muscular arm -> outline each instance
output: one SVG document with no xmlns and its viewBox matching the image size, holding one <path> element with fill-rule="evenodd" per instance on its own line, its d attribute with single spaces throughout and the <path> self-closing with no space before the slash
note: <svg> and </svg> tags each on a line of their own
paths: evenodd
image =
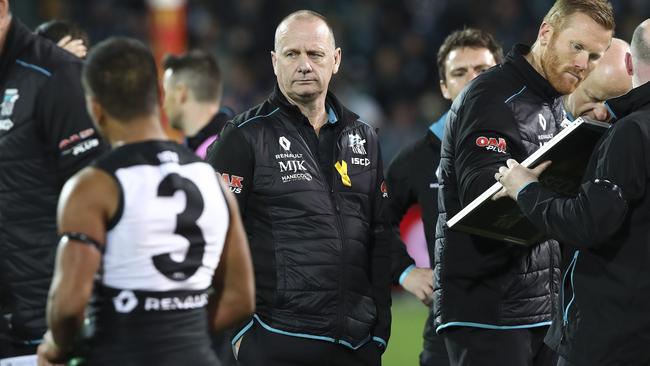
<svg viewBox="0 0 650 366">
<path fill-rule="evenodd" d="M 48 342 L 47 336 L 44 346 L 50 350 L 42 353 L 51 361 L 60 361 L 69 355 L 81 330 L 84 319 L 84 312 L 92 293 L 94 277 L 100 265 L 101 255 L 99 249 L 85 242 L 63 237 L 59 245 L 52 284 L 50 289 L 47 310 L 47 319 L 52 342 Z M 59 202 L 57 216 L 59 234 L 74 232 L 83 234 L 94 240 L 103 246 L 105 244 L 106 224 L 116 211 L 118 202 L 118 189 L 112 178 L 104 172 L 94 168 L 86 168 L 78 173 L 65 184 Z"/>
<path fill-rule="evenodd" d="M 214 292 L 210 300 L 209 308 L 211 325 L 214 330 L 219 331 L 234 325 L 254 312 L 255 304 L 255 290 L 253 268 L 247 239 L 240 216 L 237 202 L 226 186 L 221 182 L 229 208 L 230 216 L 230 223 L 221 259 L 213 278 L 213 286 Z"/>
</svg>

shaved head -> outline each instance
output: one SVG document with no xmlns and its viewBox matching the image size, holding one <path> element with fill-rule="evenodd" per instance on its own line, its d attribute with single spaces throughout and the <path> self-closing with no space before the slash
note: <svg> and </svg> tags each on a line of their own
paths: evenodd
<svg viewBox="0 0 650 366">
<path fill-rule="evenodd" d="M 650 19 L 647 19 L 638 26 L 633 34 L 631 50 L 632 48 L 632 55 L 635 62 L 639 62 L 640 61 L 646 64 L 650 64 Z"/>
<path fill-rule="evenodd" d="M 331 27 L 324 16 L 316 12 L 308 10 L 299 10 L 288 15 L 282 20 L 276 29 L 274 43 L 274 49 L 277 53 L 281 40 L 290 32 L 290 27 L 295 21 L 318 22 L 322 22 L 325 27 L 322 31 L 327 32 L 333 48 L 336 48 L 334 35 Z"/>
<path fill-rule="evenodd" d="M 572 116 L 577 117 L 586 115 L 592 118 L 601 119 L 606 117 L 600 115 L 605 112 L 602 103 L 604 101 L 627 93 L 632 87 L 632 78 L 628 73 L 626 68 L 625 57 L 626 53 L 630 52 L 630 45 L 626 42 L 617 38 L 613 38 L 610 47 L 605 53 L 597 66 L 579 86 L 574 92 L 567 96 L 565 100 L 565 108 Z"/>
<path fill-rule="evenodd" d="M 597 91 L 596 96 L 600 97 L 604 100 L 624 94 L 632 88 L 631 77 L 627 72 L 625 65 L 625 54 L 630 52 L 630 45 L 625 41 L 614 37 L 610 47 L 606 52 L 598 65 L 595 69 L 588 77 L 583 84 L 587 88 Z"/>
</svg>

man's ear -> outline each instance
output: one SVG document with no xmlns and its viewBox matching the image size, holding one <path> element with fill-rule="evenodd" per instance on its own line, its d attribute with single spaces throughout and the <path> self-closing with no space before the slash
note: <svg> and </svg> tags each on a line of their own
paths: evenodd
<svg viewBox="0 0 650 366">
<path fill-rule="evenodd" d="M 441 92 L 444 98 L 448 100 L 451 100 L 451 96 L 448 89 L 445 81 L 441 80 L 440 81 L 439 83 Z"/>
<path fill-rule="evenodd" d="M 271 59 L 274 72 L 274 73 L 277 77 L 277 53 L 276 55 L 275 51 L 271 51 Z"/>
<path fill-rule="evenodd" d="M 553 36 L 554 31 L 554 27 L 550 24 L 545 21 L 540 25 L 540 27 L 538 32 L 538 36 L 537 38 L 540 45 L 541 46 L 546 47 L 550 42 Z"/>
<path fill-rule="evenodd" d="M 338 71 L 341 63 L 342 57 L 342 52 L 340 47 L 338 48 L 336 48 L 334 52 L 334 59 L 333 74 L 336 74 Z"/>
<path fill-rule="evenodd" d="M 102 127 L 105 121 L 105 112 L 103 108 L 99 103 L 95 97 L 86 94 L 86 105 L 88 113 L 93 121 L 97 127 Z"/>
<path fill-rule="evenodd" d="M 633 76 L 634 71 L 633 66 L 632 60 L 632 56 L 630 52 L 626 52 L 625 57 L 625 64 L 628 75 Z"/>
<path fill-rule="evenodd" d="M 174 88 L 175 89 L 175 93 L 178 98 L 178 103 L 182 105 L 183 104 L 187 102 L 189 98 L 189 88 L 183 83 L 177 83 Z"/>
</svg>

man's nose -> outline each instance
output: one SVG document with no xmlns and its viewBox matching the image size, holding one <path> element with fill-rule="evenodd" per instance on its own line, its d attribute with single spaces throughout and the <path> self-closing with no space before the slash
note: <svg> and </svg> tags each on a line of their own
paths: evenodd
<svg viewBox="0 0 650 366">
<path fill-rule="evenodd" d="M 589 56 L 587 52 L 580 52 L 576 57 L 574 61 L 574 67 L 579 68 L 577 69 L 583 70 L 587 69 L 589 61 Z"/>
<path fill-rule="evenodd" d="M 308 57 L 304 56 L 302 56 L 299 63 L 298 68 L 298 72 L 303 73 L 301 74 L 306 74 L 312 71 L 313 70 L 310 62 Z"/>
</svg>

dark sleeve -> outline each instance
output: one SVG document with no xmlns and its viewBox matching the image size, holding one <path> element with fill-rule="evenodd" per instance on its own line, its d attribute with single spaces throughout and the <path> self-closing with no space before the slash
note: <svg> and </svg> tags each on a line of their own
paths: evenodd
<svg viewBox="0 0 650 366">
<path fill-rule="evenodd" d="M 454 162 L 461 204 L 464 207 L 495 183 L 494 176 L 500 166 L 504 166 L 507 159 L 521 156 L 520 137 L 517 125 L 511 111 L 504 101 L 490 95 L 488 91 L 484 90 L 475 90 L 467 96 L 458 110 L 455 122 L 459 130 L 455 144 L 456 157 Z"/>
<path fill-rule="evenodd" d="M 521 190 L 518 196 L 518 205 L 531 221 L 550 236 L 579 248 L 593 247 L 608 240 L 621 226 L 626 217 L 629 202 L 641 198 L 644 194 L 647 175 L 647 163 L 644 148 L 643 134 L 637 124 L 621 121 L 610 132 L 598 149 L 598 153 L 593 156 L 596 165 L 594 176 L 582 185 L 577 197 L 563 197 L 542 187 L 540 183 L 532 183 Z"/>
<path fill-rule="evenodd" d="M 241 130 L 232 123 L 234 122 L 228 122 L 224 127 L 221 134 L 221 138 L 216 140 L 208 149 L 206 160 L 222 177 L 237 199 L 242 216 L 245 216 L 247 199 L 249 192 L 252 187 L 254 160 L 254 156 L 249 143 L 244 136 Z"/>
<path fill-rule="evenodd" d="M 391 227 L 388 212 L 388 192 L 383 173 L 383 164 L 379 147 L 377 147 L 377 170 L 374 190 L 371 196 L 373 215 L 371 226 L 371 280 L 373 291 L 373 296 L 377 311 L 378 318 L 373 330 L 373 339 L 377 342 L 387 344 L 390 335 L 391 323 L 391 281 L 389 268 L 391 259 L 390 254 L 391 243 L 396 239 L 397 234 Z"/>
<path fill-rule="evenodd" d="M 408 162 L 411 157 L 413 149 L 405 149 L 398 154 L 393 160 L 387 169 L 386 180 L 389 195 L 388 202 L 388 212 L 390 219 L 391 228 L 395 233 L 399 233 L 399 226 L 402 219 L 409 208 L 418 201 L 412 186 L 415 182 L 413 178 L 409 178 L 409 174 L 411 170 Z M 404 271 L 415 263 L 406 250 L 406 246 L 397 234 L 391 244 L 391 278 L 393 284 L 399 284 L 400 277 Z"/>
<path fill-rule="evenodd" d="M 95 127 L 86 109 L 85 98 L 80 81 L 81 63 L 71 63 L 60 66 L 51 76 L 39 93 L 35 114 L 40 124 L 45 148 L 54 157 L 61 184 L 74 174 L 108 149 Z"/>
</svg>

